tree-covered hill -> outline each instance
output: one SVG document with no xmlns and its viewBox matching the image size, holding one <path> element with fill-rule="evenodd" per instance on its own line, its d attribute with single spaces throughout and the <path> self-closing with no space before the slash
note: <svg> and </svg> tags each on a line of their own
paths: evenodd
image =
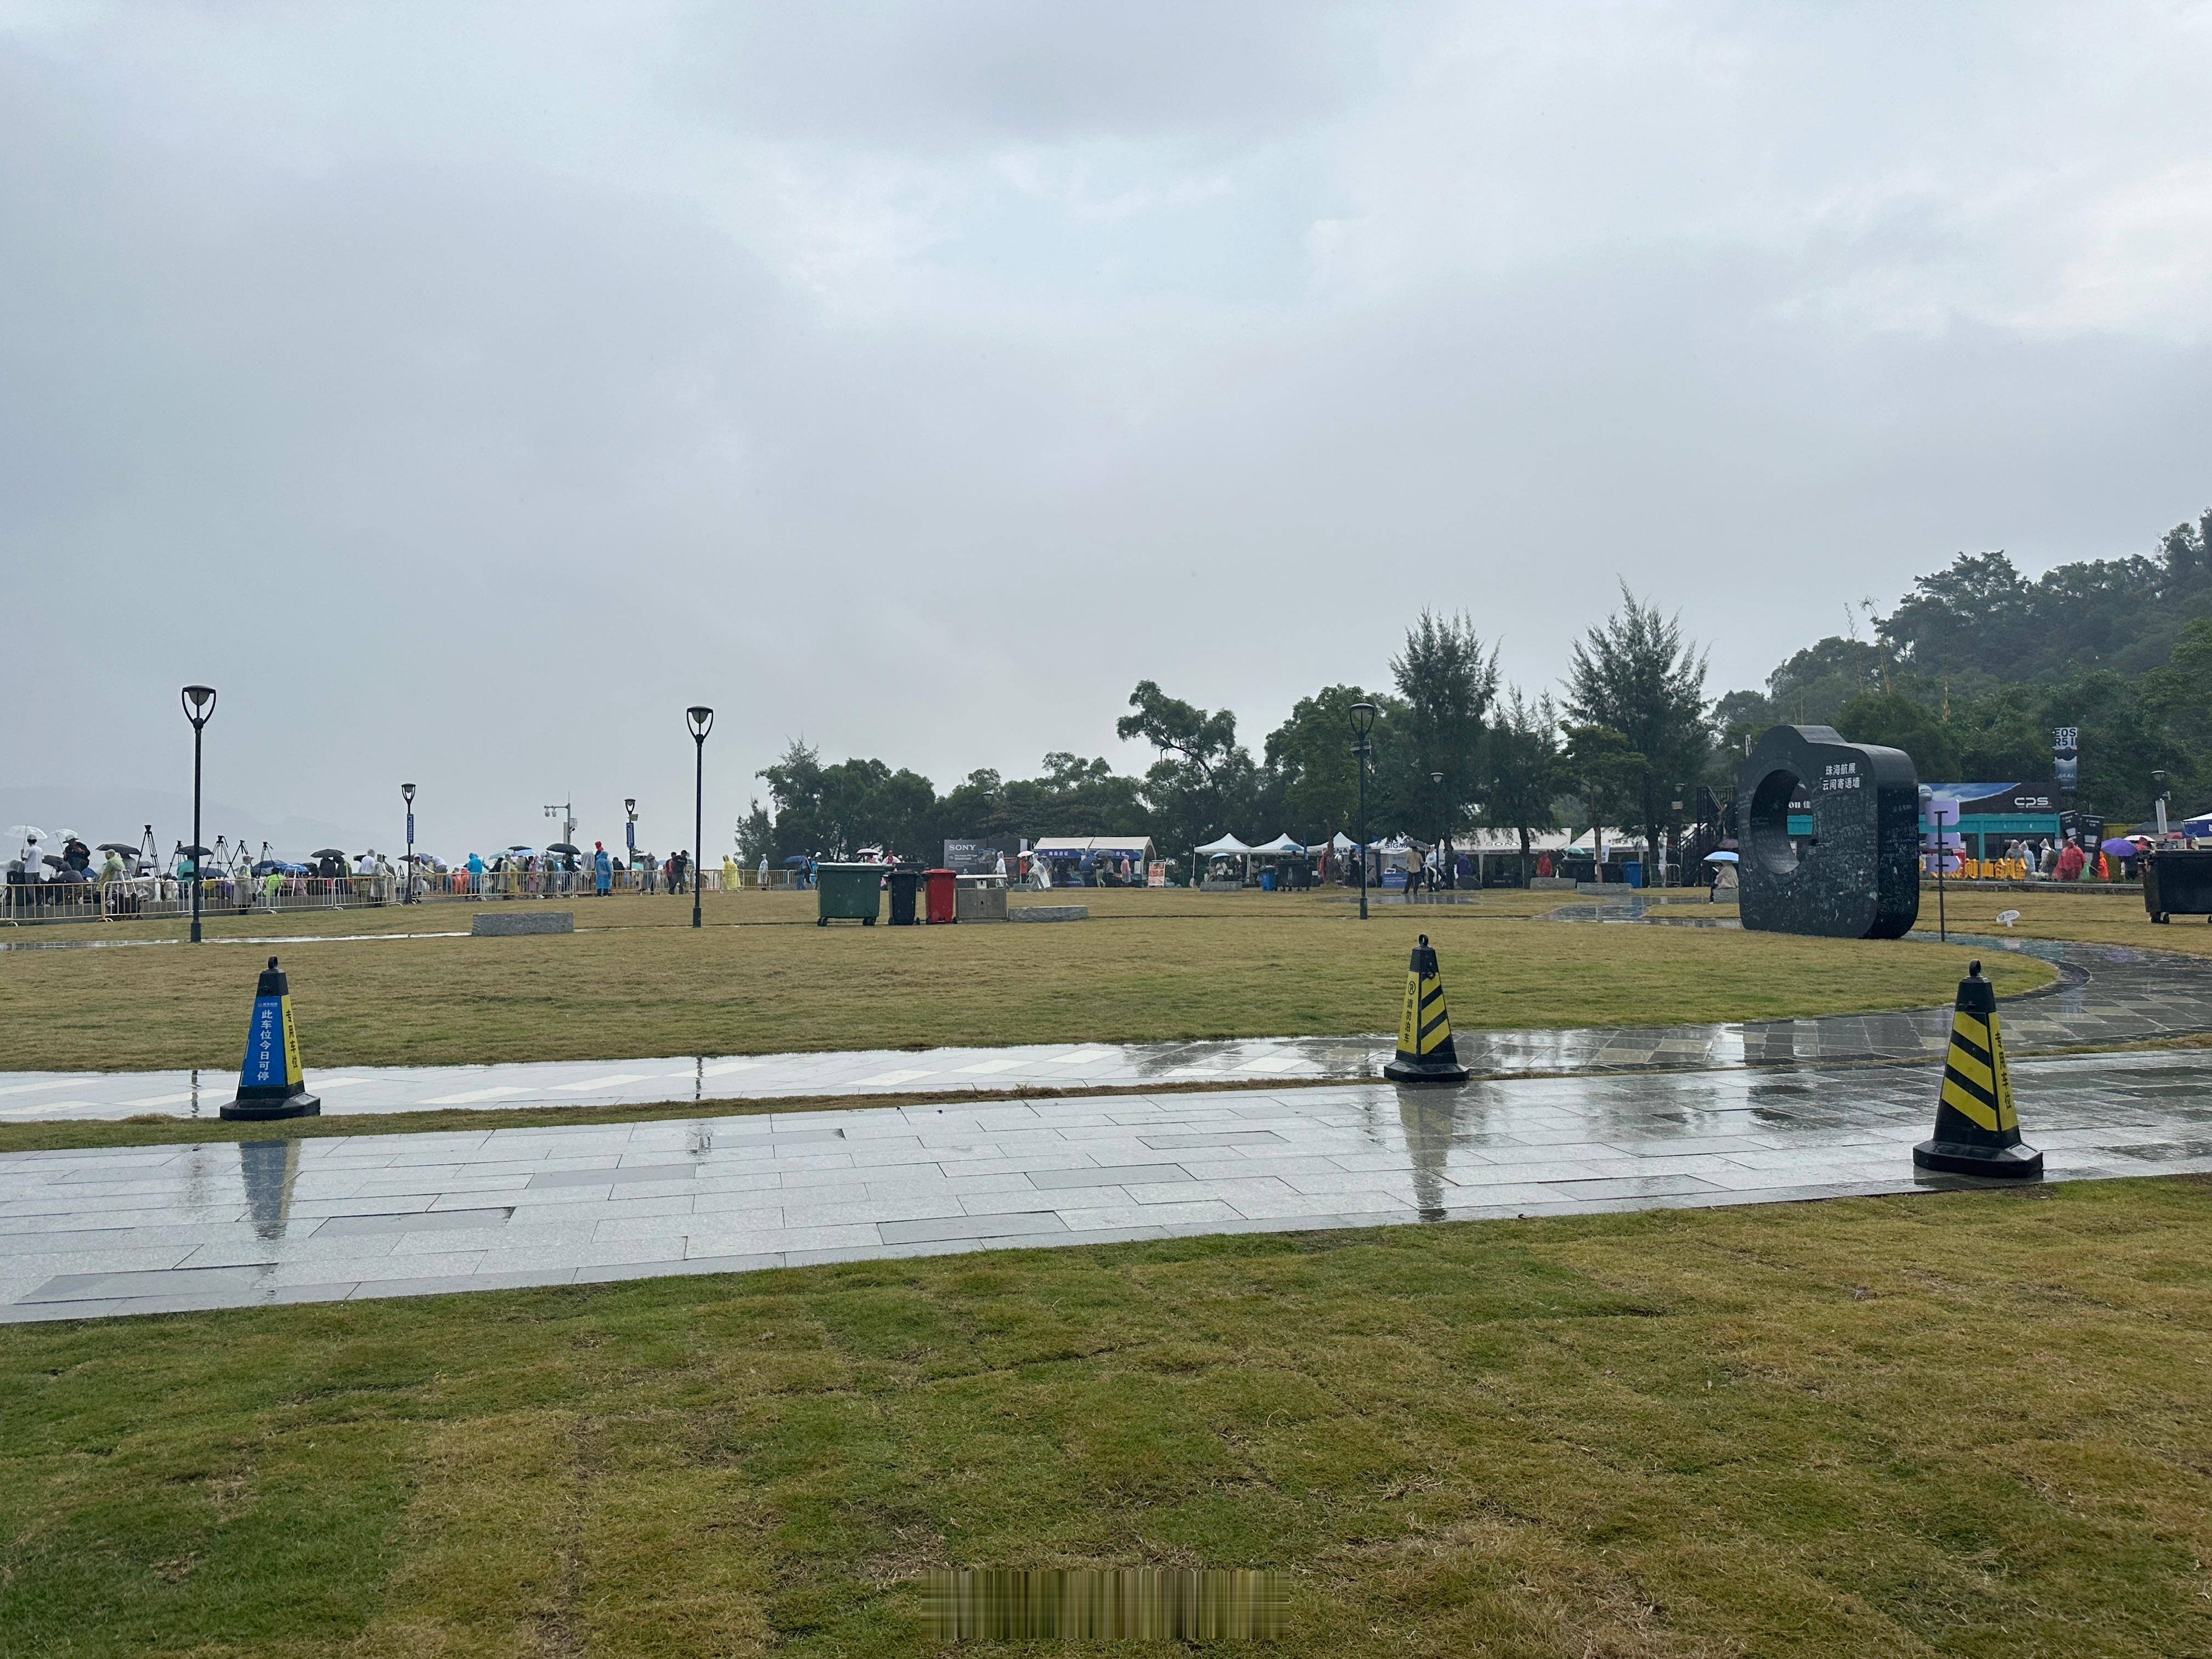
<svg viewBox="0 0 2212 1659">
<path fill-rule="evenodd" d="M 2149 816 L 2155 770 L 2169 773 L 2178 804 L 2192 811 L 2212 781 L 2212 703 L 2201 688 L 2212 684 L 2212 509 L 2193 524 L 2176 525 L 2149 555 L 2061 565 L 2031 580 L 2001 551 L 1959 555 L 1946 569 L 1921 578 L 1888 615 L 1874 617 L 1870 640 L 1832 635 L 1793 654 L 1773 671 L 1763 692 L 1732 691 L 1715 705 L 1723 741 L 1717 764 L 1741 751 L 1742 736 L 1782 720 L 1831 724 L 1852 738 L 1905 748 L 1925 781 L 2015 781 L 2050 777 L 2052 728 L 2080 729 L 2081 804 L 2121 820 Z"/>
</svg>

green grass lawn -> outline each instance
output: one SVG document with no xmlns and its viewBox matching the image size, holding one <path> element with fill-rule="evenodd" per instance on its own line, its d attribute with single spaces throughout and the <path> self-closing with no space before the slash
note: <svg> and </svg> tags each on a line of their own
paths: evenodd
<svg viewBox="0 0 2212 1659">
<path fill-rule="evenodd" d="M 2212 1183 L 2187 1178 L 1899 1199 L 986 1255 L 562 1290 L 0 1329 L 0 1650 L 12 1656 L 889 1655 L 925 1651 L 915 1575 L 943 1565 L 1267 1567 L 1291 1576 L 1285 1655 L 2175 1655 L 2212 1651 Z"/>
<path fill-rule="evenodd" d="M 1528 919 L 1531 895 L 1477 906 L 1382 909 L 1363 925 L 1352 907 L 1315 896 L 1103 891 L 1091 921 L 1058 925 L 816 928 L 804 896 L 720 895 L 716 926 L 692 931 L 678 900 L 580 901 L 579 921 L 607 924 L 561 937 L 330 939 L 283 946 L 309 1067 L 926 1046 L 1370 1032 L 1395 1028 L 1409 948 L 1426 932 L 1441 951 L 1453 1018 L 1459 1029 L 1635 1024 L 1789 1017 L 1948 1003 L 1972 951 L 1910 942 L 1850 941 L 1644 926 L 1601 927 Z M 260 948 L 164 945 L 0 953 L 0 1069 L 138 1069 L 238 1064 Z M 1989 965 L 2002 994 L 2048 982 L 2045 963 L 2002 956 Z M 328 928 L 423 926 L 390 909 L 319 920 Z M 442 927 L 465 922 L 466 907 L 422 906 L 419 914 Z"/>
</svg>

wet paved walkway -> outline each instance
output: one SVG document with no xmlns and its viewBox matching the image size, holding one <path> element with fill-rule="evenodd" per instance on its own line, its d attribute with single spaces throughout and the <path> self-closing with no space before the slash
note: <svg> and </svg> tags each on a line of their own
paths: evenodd
<svg viewBox="0 0 2212 1659">
<path fill-rule="evenodd" d="M 1038 1090 L 1137 1089 L 1163 1084 L 1376 1079 L 1393 1053 L 1394 1038 L 1378 1036 L 878 1051 L 435 1067 L 308 1069 L 326 1116 L 474 1107 L 599 1106 L 916 1093 L 987 1097 Z M 1927 1058 L 1948 1042 L 1949 1010 L 1939 1009 L 1743 1024 L 1457 1033 L 1461 1059 L 1480 1076 L 1727 1068 Z M 1982 948 L 2018 951 L 2057 962 L 2060 984 L 2002 1004 L 2008 1047 L 2014 1054 L 2158 1041 L 2212 1031 L 2212 959 L 2115 946 L 1991 939 Z M 0 1073 L 0 1121 L 118 1120 L 144 1113 L 211 1118 L 234 1093 L 235 1072 Z M 1462 998 L 1473 993 L 1466 971 L 1446 981 Z"/>
<path fill-rule="evenodd" d="M 1898 1193 L 1961 1182 L 1916 1176 L 1908 1152 L 1932 1122 L 1935 1078 L 1923 1067 L 1865 1067 L 1498 1080 L 1421 1091 L 1382 1086 L 893 1107 L 650 1123 L 40 1152 L 0 1157 L 0 1322 L 573 1283 L 1023 1246 Z M 2212 1170 L 2212 1062 L 2195 1054 L 2154 1054 L 2031 1060 L 2014 1068 L 2022 1119 L 2054 1179 Z"/>
</svg>

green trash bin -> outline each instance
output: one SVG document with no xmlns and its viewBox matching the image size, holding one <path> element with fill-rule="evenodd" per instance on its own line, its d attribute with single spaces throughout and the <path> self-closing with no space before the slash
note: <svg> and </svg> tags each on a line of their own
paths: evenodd
<svg viewBox="0 0 2212 1659">
<path fill-rule="evenodd" d="M 879 914 L 884 866 L 879 864 L 821 864 L 817 867 L 817 925 L 825 926 L 833 919 L 859 920 L 865 926 L 874 926 Z"/>
</svg>

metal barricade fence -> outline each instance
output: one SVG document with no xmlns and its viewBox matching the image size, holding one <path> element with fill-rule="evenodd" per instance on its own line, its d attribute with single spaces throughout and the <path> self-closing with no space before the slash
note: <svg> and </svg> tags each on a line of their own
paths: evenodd
<svg viewBox="0 0 2212 1659">
<path fill-rule="evenodd" d="M 410 880 L 398 872 L 333 877 L 207 872 L 201 878 L 201 909 L 204 916 L 381 907 L 411 898 L 417 902 L 568 899 L 596 893 L 595 876 L 587 866 L 574 871 L 515 866 L 498 871 L 422 870 Z M 192 914 L 191 881 L 170 875 L 144 875 L 102 881 L 11 880 L 0 891 L 0 925 L 185 918 Z M 669 893 L 668 882 L 656 872 L 649 889 L 642 868 L 612 871 L 609 891 L 621 894 Z M 706 891 L 722 890 L 721 871 L 712 867 L 701 873 Z"/>
<path fill-rule="evenodd" d="M 18 923 L 148 920 L 188 917 L 192 912 L 192 883 L 173 876 L 144 876 L 82 882 L 9 883 L 0 906 L 0 920 Z M 201 910 L 210 915 L 370 907 L 397 902 L 399 891 L 398 878 L 387 876 L 333 878 L 268 876 L 209 872 L 201 879 Z"/>
</svg>

